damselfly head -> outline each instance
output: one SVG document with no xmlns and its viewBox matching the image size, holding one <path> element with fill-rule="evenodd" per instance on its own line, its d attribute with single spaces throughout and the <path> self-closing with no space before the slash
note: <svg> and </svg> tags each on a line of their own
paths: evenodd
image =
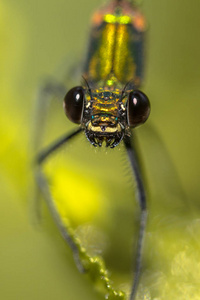
<svg viewBox="0 0 200 300">
<path fill-rule="evenodd" d="M 130 128 L 132 128 L 142 124 L 147 120 L 150 112 L 150 104 L 146 95 L 142 92 L 138 90 L 130 91 L 122 91 L 117 89 L 113 91 L 101 89 L 85 89 L 80 86 L 70 89 L 64 99 L 64 109 L 67 116 L 73 123 L 81 124 L 85 132 L 87 138 L 93 146 L 102 146 L 103 143 L 107 147 L 113 148 L 118 145 L 123 138 L 125 134 L 130 134 Z"/>
</svg>

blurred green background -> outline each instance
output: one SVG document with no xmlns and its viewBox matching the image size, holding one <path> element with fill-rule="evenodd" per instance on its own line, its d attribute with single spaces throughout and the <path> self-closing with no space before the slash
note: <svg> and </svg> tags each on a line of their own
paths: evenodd
<svg viewBox="0 0 200 300">
<path fill-rule="evenodd" d="M 0 207 L 0 295 L 1 299 L 94 299 L 100 299 L 104 297 L 97 293 L 86 276 L 79 274 L 74 264 L 71 253 L 60 237 L 48 213 L 44 213 L 44 221 L 41 228 L 37 229 L 32 226 L 30 208 L 28 200 L 32 195 L 33 185 L 30 166 L 33 153 L 31 153 L 31 129 L 36 91 L 43 80 L 47 77 L 62 73 L 66 62 L 70 60 L 81 61 L 86 50 L 89 22 L 92 12 L 103 2 L 98 0 L 71 1 L 57 0 L 24 1 L 2 0 L 0 6 L 0 121 L 1 132 L 0 191 L 1 196 Z M 200 21 L 199 17 L 200 5 L 199 0 L 187 1 L 172 1 L 144 0 L 142 6 L 149 24 L 147 47 L 147 66 L 144 90 L 151 100 L 152 108 L 149 124 L 138 129 L 140 147 L 144 161 L 149 189 L 149 219 L 144 254 L 144 270 L 139 291 L 139 300 L 145 294 L 147 299 L 200 299 L 199 284 L 200 273 L 199 258 L 199 241 L 200 233 L 199 174 L 200 164 L 199 155 L 200 65 L 200 40 L 199 35 Z M 131 210 L 133 192 L 131 188 L 131 181 L 123 147 L 108 153 L 95 151 L 86 143 L 83 136 L 69 147 L 69 151 L 59 154 L 49 167 L 52 171 L 58 165 L 57 174 L 54 178 L 55 194 L 61 198 L 65 196 L 65 190 L 59 195 L 61 178 L 66 178 L 82 198 L 82 202 L 76 204 L 82 211 L 85 203 L 90 207 L 82 218 L 72 206 L 70 218 L 72 225 L 95 223 L 96 228 L 100 228 L 98 238 L 103 233 L 102 244 L 108 243 L 105 259 L 117 284 L 126 290 L 131 279 L 130 270 L 130 256 L 132 229 L 137 220 L 138 208 Z M 59 125 L 55 126 L 49 139 L 57 137 L 74 126 L 66 121 L 63 112 L 58 110 L 54 120 L 59 119 Z M 152 133 L 151 126 L 156 128 L 164 143 L 163 148 Z M 77 235 L 86 235 L 86 248 L 91 246 L 83 227 L 78 227 Z M 62 176 L 66 165 L 70 171 Z M 65 154 L 68 153 L 69 159 L 64 163 Z M 78 198 L 75 192 L 71 200 Z M 102 160 L 105 156 L 109 163 Z M 175 176 L 174 168 L 179 178 Z"/>
</svg>

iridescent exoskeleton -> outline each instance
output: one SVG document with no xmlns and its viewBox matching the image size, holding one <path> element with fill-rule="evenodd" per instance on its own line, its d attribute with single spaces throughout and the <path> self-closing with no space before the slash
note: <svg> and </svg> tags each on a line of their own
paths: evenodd
<svg viewBox="0 0 200 300">
<path fill-rule="evenodd" d="M 79 257 L 79 252 L 76 245 L 59 218 L 58 214 L 53 205 L 51 205 L 52 201 L 51 196 L 48 190 L 47 183 L 41 171 L 41 166 L 50 154 L 76 136 L 83 130 L 89 142 L 95 147 L 104 145 L 107 147 L 114 148 L 123 140 L 134 173 L 137 186 L 137 194 L 141 209 L 139 238 L 138 243 L 135 274 L 130 295 L 130 300 L 134 299 L 136 295 L 141 265 L 141 254 L 146 221 L 146 201 L 145 192 L 139 168 L 132 141 L 132 137 L 135 127 L 144 123 L 148 118 L 150 111 L 150 104 L 146 95 L 138 89 L 140 87 L 143 77 L 144 53 L 144 46 L 146 25 L 144 17 L 138 9 L 130 2 L 126 0 L 113 0 L 104 7 L 95 12 L 93 16 L 88 49 L 84 64 L 82 73 L 83 77 L 83 84 L 72 88 L 68 91 L 64 99 L 64 109 L 67 116 L 70 120 L 79 126 L 71 133 L 66 135 L 37 155 L 37 164 L 36 179 L 45 197 L 61 233 L 72 249 L 79 270 L 84 271 L 84 267 Z"/>
</svg>

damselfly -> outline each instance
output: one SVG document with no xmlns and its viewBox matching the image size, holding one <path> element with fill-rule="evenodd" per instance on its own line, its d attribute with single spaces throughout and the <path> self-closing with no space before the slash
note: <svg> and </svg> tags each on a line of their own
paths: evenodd
<svg viewBox="0 0 200 300">
<path fill-rule="evenodd" d="M 42 166 L 49 156 L 56 150 L 76 137 L 80 132 L 84 131 L 87 139 L 94 147 L 102 147 L 114 148 L 120 143 L 124 143 L 136 180 L 138 198 L 141 210 L 140 214 L 139 237 L 137 249 L 135 273 L 130 295 L 130 300 L 135 299 L 140 275 L 142 248 L 144 236 L 146 220 L 146 202 L 145 191 L 140 173 L 140 169 L 134 147 L 134 128 L 139 125 L 143 124 L 148 118 L 150 111 L 150 104 L 146 95 L 138 89 L 142 82 L 143 77 L 144 47 L 145 32 L 146 26 L 144 17 L 136 7 L 132 3 L 127 0 L 113 0 L 104 7 L 96 11 L 93 16 L 90 37 L 89 46 L 82 73 L 82 85 L 71 88 L 67 93 L 64 99 L 64 110 L 67 116 L 70 120 L 78 125 L 74 130 L 61 138 L 38 154 L 36 160 L 36 180 L 45 198 L 57 225 L 62 235 L 71 248 L 73 252 L 76 263 L 80 271 L 86 271 L 79 255 L 79 250 L 59 217 L 59 213 L 53 205 L 51 195 L 49 191 L 47 181 L 42 171 Z"/>
</svg>

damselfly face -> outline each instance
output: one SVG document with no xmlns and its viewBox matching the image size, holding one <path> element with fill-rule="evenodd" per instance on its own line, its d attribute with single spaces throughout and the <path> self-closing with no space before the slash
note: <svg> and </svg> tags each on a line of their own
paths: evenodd
<svg viewBox="0 0 200 300">
<path fill-rule="evenodd" d="M 64 109 L 67 116 L 73 123 L 81 124 L 85 131 L 86 136 L 93 146 L 102 146 L 103 142 L 108 147 L 113 148 L 118 145 L 125 135 L 130 135 L 130 129 L 144 123 L 148 118 L 150 111 L 150 104 L 146 95 L 142 92 L 138 90 L 128 91 L 116 89 L 114 91 L 107 89 L 95 89 L 91 90 L 88 86 L 87 90 L 80 86 L 70 89 L 64 99 Z"/>
</svg>

